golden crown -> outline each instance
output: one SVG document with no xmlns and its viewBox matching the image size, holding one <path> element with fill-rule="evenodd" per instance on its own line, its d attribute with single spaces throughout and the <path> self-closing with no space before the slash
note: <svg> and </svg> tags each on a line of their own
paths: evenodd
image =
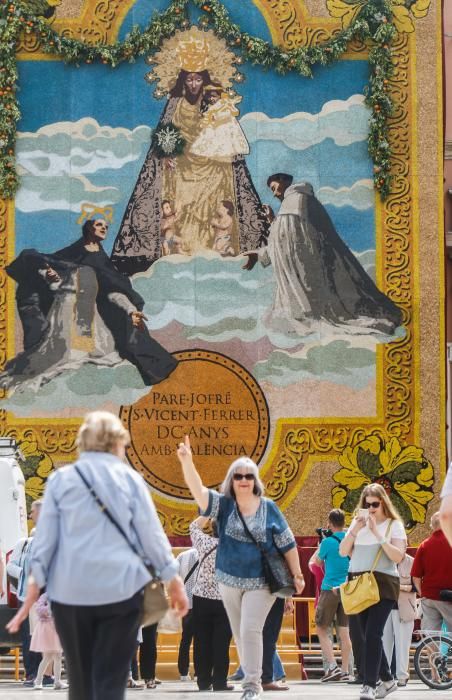
<svg viewBox="0 0 452 700">
<path fill-rule="evenodd" d="M 197 38 L 191 37 L 187 40 L 181 40 L 175 52 L 178 54 L 180 64 L 180 68 L 189 72 L 199 72 L 206 69 L 209 55 L 210 47 L 208 41 L 203 38 Z"/>
</svg>

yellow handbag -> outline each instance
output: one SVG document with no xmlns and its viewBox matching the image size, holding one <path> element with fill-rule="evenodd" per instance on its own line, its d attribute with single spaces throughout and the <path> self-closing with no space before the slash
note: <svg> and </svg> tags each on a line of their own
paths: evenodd
<svg viewBox="0 0 452 700">
<path fill-rule="evenodd" d="M 373 572 L 382 554 L 382 547 L 380 546 L 370 571 L 361 574 L 345 583 L 341 584 L 340 589 L 341 600 L 344 611 L 347 615 L 357 614 L 380 601 L 380 595 L 377 581 Z M 392 525 L 392 521 L 390 521 L 385 534 L 385 538 L 388 536 Z"/>
</svg>

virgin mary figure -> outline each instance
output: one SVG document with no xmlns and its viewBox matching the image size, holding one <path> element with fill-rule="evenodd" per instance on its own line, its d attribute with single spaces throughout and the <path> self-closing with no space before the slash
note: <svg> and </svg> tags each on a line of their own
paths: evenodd
<svg viewBox="0 0 452 700">
<path fill-rule="evenodd" d="M 244 138 L 244 153 L 229 151 L 229 157 L 199 154 L 190 150 L 203 128 L 203 114 L 208 107 L 203 96 L 213 85 L 234 95 L 232 83 L 237 74 L 234 64 L 238 58 L 227 47 L 226 43 L 211 31 L 201 31 L 196 26 L 184 31 L 177 31 L 173 37 L 165 41 L 157 54 L 151 60 L 155 64 L 147 79 L 158 81 L 157 94 L 168 94 L 168 99 L 126 209 L 113 247 L 112 260 L 117 269 L 127 274 L 145 270 L 162 255 L 163 230 L 167 249 L 172 240 L 177 240 L 177 252 L 191 255 L 201 251 L 212 250 L 215 237 L 212 222 L 221 203 L 228 202 L 228 209 L 233 212 L 229 233 L 233 252 L 237 254 L 255 249 L 266 242 L 268 226 L 259 197 L 254 186 L 244 158 L 249 149 Z M 180 149 L 172 152 L 168 142 L 161 147 L 158 140 L 165 133 L 170 142 L 172 137 L 182 145 Z M 218 149 L 224 154 L 228 148 Z"/>
</svg>

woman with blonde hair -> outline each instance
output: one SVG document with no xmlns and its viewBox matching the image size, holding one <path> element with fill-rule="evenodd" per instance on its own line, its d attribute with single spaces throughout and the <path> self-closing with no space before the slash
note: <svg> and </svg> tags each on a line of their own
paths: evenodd
<svg viewBox="0 0 452 700">
<path fill-rule="evenodd" d="M 207 488 L 203 483 L 194 465 L 189 440 L 186 435 L 185 442 L 180 444 L 177 453 L 182 466 L 185 481 L 200 509 L 202 515 L 216 519 L 219 540 L 216 561 L 216 575 L 220 592 L 230 623 L 244 674 L 242 700 L 256 700 L 260 698 L 263 652 L 262 632 L 266 618 L 275 600 L 265 579 L 261 548 L 269 552 L 279 551 L 285 559 L 293 579 L 294 588 L 299 595 L 303 592 L 304 584 L 295 539 L 282 513 L 274 502 L 264 497 L 264 489 L 257 466 L 250 458 L 242 457 L 234 461 L 230 466 L 220 489 L 221 493 Z"/>
<path fill-rule="evenodd" d="M 349 578 L 353 578 L 362 573 L 373 570 L 379 588 L 380 600 L 357 615 L 363 638 L 361 666 L 360 671 L 363 677 L 363 685 L 360 695 L 360 700 L 372 700 L 382 698 L 398 688 L 393 679 L 383 649 L 383 631 L 387 620 L 399 596 L 400 584 L 397 566 L 404 558 L 407 543 L 405 531 L 401 518 L 383 487 L 375 483 L 364 487 L 359 499 L 353 520 L 339 548 L 341 556 L 350 556 Z M 377 677 L 382 680 L 377 689 Z"/>
<path fill-rule="evenodd" d="M 69 700 L 123 700 L 141 618 L 144 588 L 151 578 L 145 562 L 153 565 L 162 580 L 168 582 L 168 591 L 172 606 L 183 616 L 188 610 L 188 601 L 169 542 L 163 530 L 147 487 L 141 476 L 125 463 L 125 449 L 130 439 L 128 432 L 117 417 L 101 411 L 88 414 L 78 433 L 77 442 L 80 454 L 76 462 L 59 469 L 49 477 L 33 544 L 27 595 L 23 606 L 7 627 L 11 633 L 16 632 L 44 587 L 51 603 L 56 629 L 64 650 L 69 680 Z"/>
</svg>

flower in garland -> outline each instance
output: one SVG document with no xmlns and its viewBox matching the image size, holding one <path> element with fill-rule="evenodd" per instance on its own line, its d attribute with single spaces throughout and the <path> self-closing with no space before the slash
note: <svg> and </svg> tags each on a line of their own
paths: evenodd
<svg viewBox="0 0 452 700">
<path fill-rule="evenodd" d="M 387 442 L 375 435 L 371 435 L 352 447 L 347 447 L 339 457 L 340 469 L 333 474 L 333 479 L 338 485 L 332 489 L 332 502 L 334 507 L 343 509 L 346 513 L 347 521 L 350 522 L 364 486 L 374 483 L 381 484 L 401 515 L 408 530 L 412 529 L 419 523 L 425 523 L 427 506 L 434 496 L 433 492 L 434 474 L 432 465 L 424 456 L 422 449 L 413 445 L 402 447 L 398 439 L 394 437 Z"/>
<path fill-rule="evenodd" d="M 25 489 L 28 512 L 33 501 L 42 498 L 44 493 L 45 485 L 47 479 L 54 469 L 54 465 L 52 460 L 49 455 L 39 449 L 37 442 L 33 440 L 23 440 L 18 443 L 20 457 L 19 462 L 25 478 Z"/>
<path fill-rule="evenodd" d="M 181 134 L 180 129 L 172 124 L 159 127 L 154 133 L 152 139 L 157 155 L 163 157 L 167 157 L 179 155 L 182 153 L 186 143 Z"/>
<path fill-rule="evenodd" d="M 388 4 L 392 14 L 392 20 L 396 29 L 400 33 L 410 33 L 415 31 L 413 18 L 418 19 L 426 16 L 430 7 L 431 0 L 389 0 Z M 345 28 L 349 26 L 367 6 L 369 0 L 326 0 L 327 7 L 331 16 L 341 19 L 342 27 Z M 385 19 L 382 15 L 382 20 L 384 23 Z"/>
</svg>

